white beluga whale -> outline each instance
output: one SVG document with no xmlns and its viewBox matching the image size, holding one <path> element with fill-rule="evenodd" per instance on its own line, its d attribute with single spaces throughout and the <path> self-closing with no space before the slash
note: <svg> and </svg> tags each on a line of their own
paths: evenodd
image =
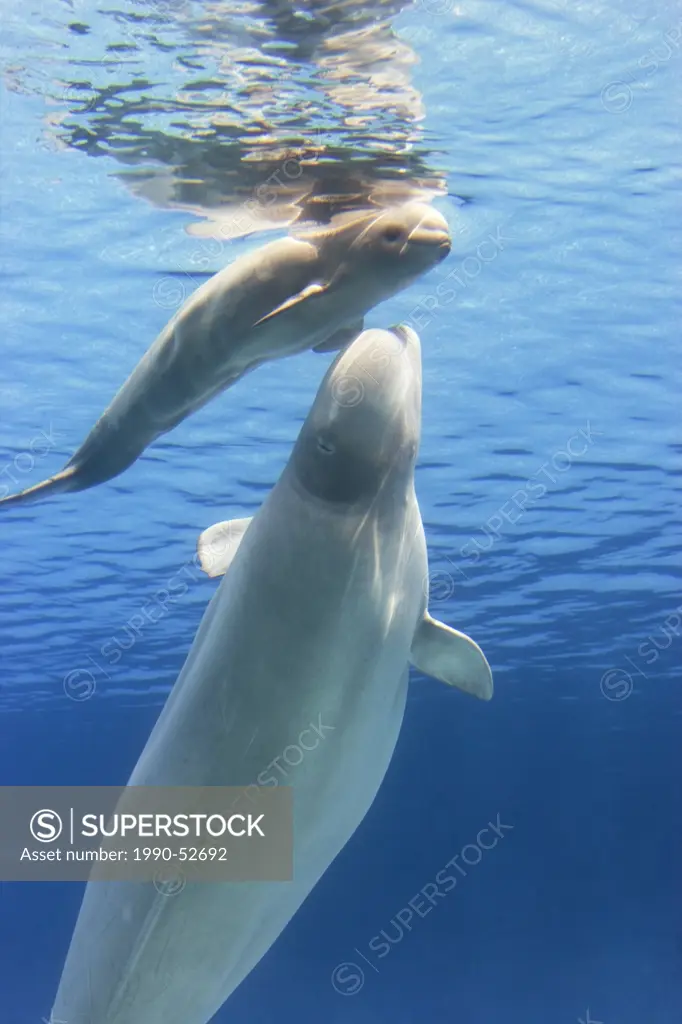
<svg viewBox="0 0 682 1024">
<path fill-rule="evenodd" d="M 329 351 L 340 349 L 362 330 L 364 316 L 371 308 L 402 289 L 445 257 L 451 248 L 447 222 L 432 206 L 413 200 L 402 205 L 341 215 L 329 225 L 272 242 L 235 261 L 198 288 L 165 327 L 65 467 L 53 477 L 0 500 L 0 506 L 15 506 L 61 493 L 84 490 L 111 479 L 127 469 L 155 439 L 167 432 L 258 365 L 310 349 Z"/>
<path fill-rule="evenodd" d="M 428 615 L 428 553 L 413 481 L 421 423 L 421 355 L 418 335 L 403 327 L 365 331 L 338 355 L 325 377 L 281 477 L 254 517 L 211 526 L 197 544 L 202 566 L 210 575 L 223 576 L 204 616 L 183 669 L 130 778 L 129 785 L 176 786 L 274 785 L 273 778 L 294 788 L 294 873 L 292 882 L 190 883 L 171 898 L 143 882 L 89 882 L 53 1008 L 53 1017 L 74 1024 L 206 1024 L 267 951 L 368 812 L 391 760 L 405 711 L 409 666 L 487 701 L 493 695 L 492 674 L 482 651 L 471 639 Z M 301 758 L 288 756 L 285 781 L 276 767 L 293 744 L 305 753 Z"/>
</svg>

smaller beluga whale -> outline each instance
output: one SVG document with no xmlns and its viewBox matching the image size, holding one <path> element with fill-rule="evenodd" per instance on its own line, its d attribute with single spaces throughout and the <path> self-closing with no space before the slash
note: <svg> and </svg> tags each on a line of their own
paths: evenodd
<svg viewBox="0 0 682 1024">
<path fill-rule="evenodd" d="M 164 328 L 65 467 L 57 474 L 18 493 L 0 499 L 0 507 L 12 507 L 63 493 L 85 490 L 120 475 L 154 441 L 259 365 L 310 349 L 322 352 L 339 350 L 362 331 L 365 314 L 376 305 L 395 294 L 443 259 L 451 251 L 448 225 L 440 213 L 426 203 L 411 201 L 383 209 L 372 208 L 338 215 L 329 225 L 301 231 L 298 235 L 275 240 L 234 261 L 198 288 Z"/>
<path fill-rule="evenodd" d="M 265 954 L 367 814 L 389 766 L 404 716 L 410 663 L 421 672 L 483 700 L 492 698 L 493 684 L 489 663 L 473 639 L 429 616 L 427 548 L 414 482 L 421 424 L 421 357 L 419 337 L 404 325 L 392 330 L 366 330 L 338 355 L 327 372 L 282 475 L 254 517 L 216 524 L 199 536 L 198 549 L 203 570 L 220 579 L 179 676 L 129 780 L 129 786 L 185 786 L 272 785 L 268 768 L 305 734 L 305 756 L 288 761 L 286 785 L 293 787 L 294 829 L 293 880 L 286 882 L 190 882 L 171 899 L 149 882 L 88 882 L 53 1009 L 53 1019 L 82 1024 L 206 1024 Z"/>
</svg>

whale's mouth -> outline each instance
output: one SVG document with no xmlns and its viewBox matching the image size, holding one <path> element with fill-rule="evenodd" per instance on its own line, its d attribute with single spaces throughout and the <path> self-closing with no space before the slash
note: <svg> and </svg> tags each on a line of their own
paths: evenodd
<svg viewBox="0 0 682 1024">
<path fill-rule="evenodd" d="M 390 331 L 405 345 L 410 341 L 410 328 L 404 324 L 391 325 Z"/>
<path fill-rule="evenodd" d="M 431 251 L 438 250 L 438 260 L 444 259 L 451 251 L 451 240 L 447 226 L 443 224 L 443 220 L 437 214 L 437 223 L 433 223 L 436 218 L 433 215 L 436 211 L 429 211 L 412 230 L 408 236 L 405 247 L 410 246 L 421 246 L 428 247 Z"/>
</svg>

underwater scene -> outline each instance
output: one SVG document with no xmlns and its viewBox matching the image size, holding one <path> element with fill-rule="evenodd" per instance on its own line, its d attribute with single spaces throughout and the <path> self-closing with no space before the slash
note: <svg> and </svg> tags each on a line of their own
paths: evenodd
<svg viewBox="0 0 682 1024">
<path fill-rule="evenodd" d="M 682 1024 L 682 474 L 680 328 L 682 321 L 682 10 L 670 0 L 336 0 L 25 0 L 0 12 L 0 1024 Z"/>
</svg>

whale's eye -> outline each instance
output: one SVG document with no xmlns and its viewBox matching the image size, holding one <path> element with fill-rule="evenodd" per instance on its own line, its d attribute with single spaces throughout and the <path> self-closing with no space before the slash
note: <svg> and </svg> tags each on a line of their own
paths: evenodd
<svg viewBox="0 0 682 1024">
<path fill-rule="evenodd" d="M 394 244 L 402 238 L 402 232 L 400 228 L 394 226 L 385 228 L 383 234 L 383 240 L 389 244 Z"/>
</svg>

